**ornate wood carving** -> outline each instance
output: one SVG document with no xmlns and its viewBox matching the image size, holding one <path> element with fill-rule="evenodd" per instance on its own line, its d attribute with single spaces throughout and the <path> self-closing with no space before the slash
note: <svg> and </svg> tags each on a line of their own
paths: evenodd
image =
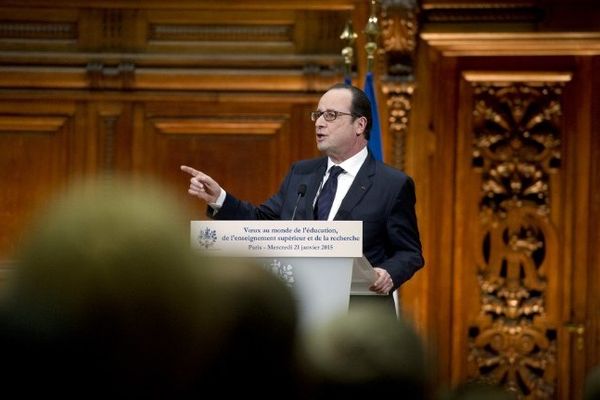
<svg viewBox="0 0 600 400">
<path fill-rule="evenodd" d="M 386 52 L 395 51 L 407 54 L 411 54 L 416 49 L 416 37 L 418 29 L 417 12 L 416 4 L 410 4 L 410 2 L 404 6 L 398 6 L 400 2 L 388 1 L 384 1 L 382 11 L 382 44 Z"/>
<path fill-rule="evenodd" d="M 557 242 L 555 228 L 548 216 L 552 205 L 550 176 L 561 167 L 560 139 L 561 133 L 561 105 L 562 83 L 550 82 L 504 83 L 479 82 L 474 84 L 473 129 L 474 136 L 472 166 L 481 174 L 480 211 L 480 231 L 475 251 L 478 259 L 478 278 L 480 289 L 480 310 L 478 319 L 471 323 L 468 334 L 470 376 L 505 386 L 522 398 L 548 399 L 554 397 L 556 384 L 557 342 L 557 328 L 549 318 L 546 307 L 548 294 L 546 276 L 549 261 L 557 258 Z"/>
<path fill-rule="evenodd" d="M 391 140 L 392 156 L 393 164 L 402 170 L 405 166 L 405 142 L 408 131 L 408 127 L 411 109 L 412 96 L 415 89 L 415 84 L 411 82 L 405 83 L 395 83 L 387 82 L 383 84 L 383 92 L 387 98 L 386 102 L 388 110 L 388 116 L 389 136 Z"/>
<path fill-rule="evenodd" d="M 409 124 L 412 98 L 415 88 L 414 65 L 418 28 L 418 8 L 415 0 L 383 0 L 382 5 L 382 39 L 385 70 L 381 86 L 386 99 L 388 127 L 388 134 L 391 144 L 393 165 L 402 170 L 405 166 L 405 143 Z"/>
<path fill-rule="evenodd" d="M 131 62 L 122 62 L 115 66 L 106 65 L 100 62 L 91 62 L 86 66 L 86 70 L 90 86 L 93 89 L 106 89 L 127 90 L 133 88 L 135 81 L 135 73 L 136 71 L 135 64 Z"/>
</svg>

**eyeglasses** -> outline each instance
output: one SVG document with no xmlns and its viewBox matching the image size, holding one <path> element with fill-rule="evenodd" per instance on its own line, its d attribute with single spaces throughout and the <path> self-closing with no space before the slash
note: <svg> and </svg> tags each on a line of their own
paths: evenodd
<svg viewBox="0 0 600 400">
<path fill-rule="evenodd" d="M 323 115 L 325 121 L 330 122 L 335 121 L 338 116 L 343 115 L 348 115 L 355 116 L 356 118 L 357 115 L 353 113 L 348 113 L 332 110 L 328 110 L 324 111 L 312 111 L 310 114 L 312 122 L 313 121 L 317 121 L 317 119 Z"/>
</svg>

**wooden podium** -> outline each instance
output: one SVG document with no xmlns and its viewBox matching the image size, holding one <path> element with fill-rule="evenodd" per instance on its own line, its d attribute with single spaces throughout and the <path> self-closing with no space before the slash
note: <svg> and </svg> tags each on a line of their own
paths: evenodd
<svg viewBox="0 0 600 400">
<path fill-rule="evenodd" d="M 191 246 L 213 256 L 228 256 L 252 258 L 282 279 L 290 287 L 298 302 L 299 317 L 301 326 L 310 327 L 320 324 L 341 313 L 347 313 L 350 295 L 377 295 L 367 289 L 375 280 L 376 275 L 371 265 L 362 254 L 362 221 L 191 221 Z"/>
</svg>

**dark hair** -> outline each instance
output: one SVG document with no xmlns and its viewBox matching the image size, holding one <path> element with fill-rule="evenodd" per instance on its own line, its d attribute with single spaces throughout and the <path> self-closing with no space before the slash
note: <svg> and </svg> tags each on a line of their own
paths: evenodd
<svg viewBox="0 0 600 400">
<path fill-rule="evenodd" d="M 371 102 L 363 90 L 351 85 L 343 83 L 339 83 L 330 87 L 328 90 L 339 89 L 345 89 L 351 92 L 352 99 L 350 112 L 356 116 L 361 117 L 361 116 L 366 118 L 367 122 L 364 133 L 365 138 L 369 141 L 372 124 Z"/>
</svg>

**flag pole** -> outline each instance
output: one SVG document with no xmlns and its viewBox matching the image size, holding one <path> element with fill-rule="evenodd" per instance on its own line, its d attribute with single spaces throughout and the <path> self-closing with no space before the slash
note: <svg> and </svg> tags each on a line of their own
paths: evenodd
<svg viewBox="0 0 600 400">
<path fill-rule="evenodd" d="M 370 73 L 373 71 L 375 55 L 377 48 L 377 42 L 376 42 L 379 32 L 378 19 L 376 13 L 376 0 L 371 0 L 370 16 L 365 27 L 364 32 L 367 38 L 367 42 L 365 48 L 367 55 L 367 72 Z"/>
<path fill-rule="evenodd" d="M 344 83 L 348 84 L 352 84 L 352 66 L 354 54 L 354 43 L 358 35 L 354 32 L 352 24 L 352 20 L 349 19 L 346 24 L 344 29 L 341 35 L 340 34 L 340 39 L 347 42 L 347 45 L 342 49 L 341 53 L 344 59 L 345 72 L 344 75 Z"/>
<path fill-rule="evenodd" d="M 371 153 L 375 159 L 383 161 L 383 150 L 379 116 L 373 73 L 374 64 L 377 47 L 377 38 L 379 34 L 379 30 L 378 21 L 376 13 L 376 0 L 371 0 L 371 11 L 370 16 L 364 30 L 367 40 L 365 47 L 367 54 L 367 73 L 366 73 L 364 90 L 371 103 L 372 124 L 368 146 Z"/>
</svg>

